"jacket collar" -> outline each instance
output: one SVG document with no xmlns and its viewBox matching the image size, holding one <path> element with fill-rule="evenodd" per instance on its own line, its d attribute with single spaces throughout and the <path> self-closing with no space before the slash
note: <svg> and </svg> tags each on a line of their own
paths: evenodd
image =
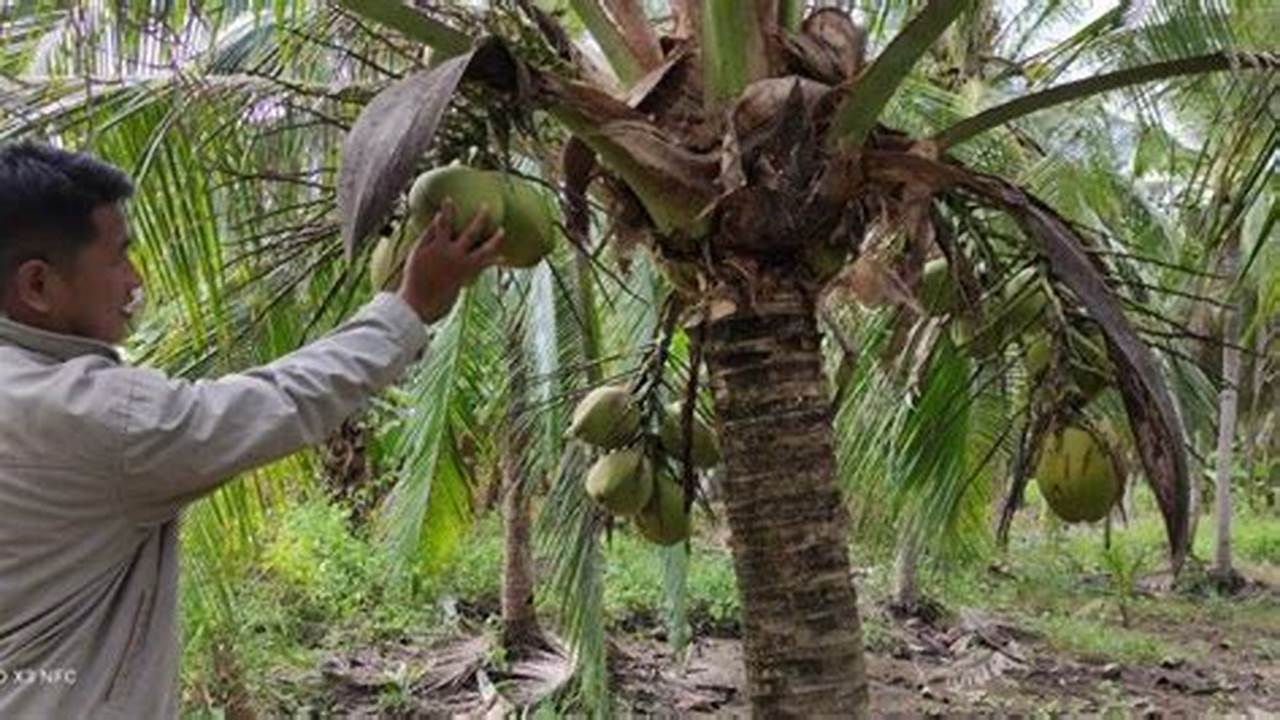
<svg viewBox="0 0 1280 720">
<path fill-rule="evenodd" d="M 0 313 L 0 344 L 11 344 L 64 361 L 87 355 L 94 354 L 106 357 L 119 363 L 120 358 L 115 348 L 107 343 L 91 339 L 51 332 L 20 323 Z"/>
</svg>

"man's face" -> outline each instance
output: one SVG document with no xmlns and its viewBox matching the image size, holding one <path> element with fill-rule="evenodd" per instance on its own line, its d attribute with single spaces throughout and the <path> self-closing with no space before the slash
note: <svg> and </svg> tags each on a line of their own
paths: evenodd
<svg viewBox="0 0 1280 720">
<path fill-rule="evenodd" d="M 94 210 L 91 217 L 94 229 L 94 239 L 79 250 L 71 266 L 55 270 L 58 279 L 51 288 L 50 323 L 56 331 L 113 344 L 123 341 L 128 335 L 131 316 L 127 308 L 135 291 L 141 287 L 141 280 L 128 254 L 129 242 L 125 217 L 119 207 L 113 204 L 102 204 Z"/>
</svg>

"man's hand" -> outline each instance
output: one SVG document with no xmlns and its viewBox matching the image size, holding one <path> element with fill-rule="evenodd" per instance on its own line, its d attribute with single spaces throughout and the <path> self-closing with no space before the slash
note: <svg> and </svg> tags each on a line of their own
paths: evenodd
<svg viewBox="0 0 1280 720">
<path fill-rule="evenodd" d="M 454 206 L 447 198 L 442 207 L 406 258 L 401 284 L 398 293 L 418 314 L 425 323 L 432 323 L 446 315 L 454 304 L 462 287 L 468 284 L 482 271 L 495 263 L 503 236 L 501 228 L 482 243 L 477 242 L 487 216 L 486 212 L 477 213 L 464 231 L 456 237 L 452 237 Z"/>
</svg>

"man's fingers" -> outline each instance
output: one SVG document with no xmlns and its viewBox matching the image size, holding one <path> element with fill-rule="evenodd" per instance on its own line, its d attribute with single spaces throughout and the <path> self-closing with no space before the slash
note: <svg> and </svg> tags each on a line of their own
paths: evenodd
<svg viewBox="0 0 1280 720">
<path fill-rule="evenodd" d="M 480 237 L 484 226 L 487 222 L 489 216 L 487 206 L 482 206 L 479 212 L 474 215 L 464 230 L 455 240 L 462 241 L 462 246 L 469 251 L 476 243 L 476 238 Z"/>
<path fill-rule="evenodd" d="M 451 198 L 446 197 L 443 202 L 438 216 L 442 216 L 443 227 L 447 229 L 452 229 L 455 211 L 455 207 Z"/>
<path fill-rule="evenodd" d="M 442 212 L 437 212 L 416 240 L 415 248 L 428 245 L 441 236 L 447 226 L 445 223 L 446 219 Z"/>
<path fill-rule="evenodd" d="M 482 267 L 487 267 L 494 264 L 500 256 L 501 246 L 505 236 L 505 230 L 499 229 L 487 240 L 482 244 L 476 247 L 470 254 L 470 258 Z"/>
</svg>

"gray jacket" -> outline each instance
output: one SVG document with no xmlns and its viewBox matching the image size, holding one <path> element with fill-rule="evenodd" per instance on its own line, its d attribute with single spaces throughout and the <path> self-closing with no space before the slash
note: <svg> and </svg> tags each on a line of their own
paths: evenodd
<svg viewBox="0 0 1280 720">
<path fill-rule="evenodd" d="M 424 349 L 428 335 L 415 313 L 397 296 L 381 293 L 349 322 L 326 337 L 264 367 L 212 381 L 177 381 L 155 371 L 123 365 L 111 347 L 87 340 L 43 332 L 0 317 L 0 718 L 155 718 L 177 716 L 179 654 L 176 628 L 178 516 L 182 508 L 234 475 L 323 440 L 376 391 L 392 383 Z"/>
</svg>

